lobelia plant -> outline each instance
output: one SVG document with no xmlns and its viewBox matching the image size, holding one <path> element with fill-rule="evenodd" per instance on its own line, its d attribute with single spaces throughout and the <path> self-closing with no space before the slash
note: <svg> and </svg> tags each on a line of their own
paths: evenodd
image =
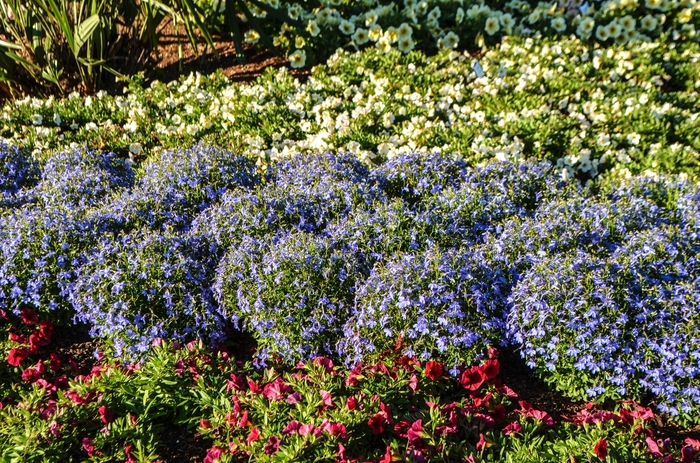
<svg viewBox="0 0 700 463">
<path fill-rule="evenodd" d="M 401 253 L 374 267 L 369 277 L 358 286 L 354 308 L 349 319 L 343 328 L 343 335 L 338 348 L 339 354 L 344 356 L 346 363 L 353 365 L 368 360 L 375 360 L 394 348 L 409 357 L 418 356 L 421 360 L 440 359 L 449 365 L 454 375 L 461 365 L 483 358 L 488 347 L 498 344 L 505 327 L 503 321 L 504 300 L 509 290 L 507 278 L 500 269 L 490 267 L 488 249 L 476 247 L 444 250 L 432 245 L 425 250 L 412 253 Z"/>
<path fill-rule="evenodd" d="M 208 146 L 200 143 L 189 149 L 166 151 L 146 162 L 139 171 L 133 188 L 118 193 L 92 212 L 89 219 L 95 223 L 98 228 L 114 232 L 122 231 L 127 232 L 135 228 L 146 227 L 155 230 L 162 229 L 187 230 L 197 214 L 218 201 L 221 195 L 228 190 L 247 189 L 252 188 L 261 181 L 254 164 L 245 157 L 237 156 L 220 148 Z"/>
<path fill-rule="evenodd" d="M 224 339 L 225 321 L 218 316 L 210 287 L 216 262 L 205 245 L 185 235 L 166 230 L 157 232 L 146 229 L 138 229 L 117 237 L 103 236 L 94 248 L 85 253 L 80 266 L 75 269 L 75 277 L 68 290 L 68 299 L 76 312 L 75 320 L 89 325 L 91 336 L 103 339 L 110 348 L 114 356 L 138 360 L 156 338 L 167 338 L 180 340 L 207 339 L 214 345 Z"/>
<path fill-rule="evenodd" d="M 286 360 L 305 359 L 321 354 L 333 355 L 333 345 L 352 307 L 355 286 L 359 277 L 356 261 L 352 254 L 346 253 L 330 238 L 297 231 L 283 232 L 260 239 L 245 237 L 228 251 L 220 263 L 213 288 L 220 307 L 220 314 L 224 319 L 232 321 L 237 328 L 251 332 L 257 340 L 259 348 L 257 355 L 264 362 L 273 355 L 280 356 Z"/>
<path fill-rule="evenodd" d="M 0 141 L 0 210 L 24 203 L 28 200 L 27 196 L 27 192 L 38 182 L 40 173 L 37 165 L 31 158 L 23 154 L 21 150 L 17 146 L 9 145 L 4 141 Z"/>
</svg>

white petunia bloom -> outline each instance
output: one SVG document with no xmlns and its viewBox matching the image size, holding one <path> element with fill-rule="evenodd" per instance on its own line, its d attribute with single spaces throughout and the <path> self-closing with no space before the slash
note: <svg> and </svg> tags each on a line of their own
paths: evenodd
<svg viewBox="0 0 700 463">
<path fill-rule="evenodd" d="M 348 35 L 352 35 L 355 31 L 355 25 L 351 22 L 346 20 L 342 20 L 339 26 L 339 29 L 343 34 Z"/>
<path fill-rule="evenodd" d="M 297 50 L 288 57 L 290 64 L 293 68 L 301 68 L 305 66 L 306 62 L 306 53 L 302 50 Z"/>
<path fill-rule="evenodd" d="M 43 122 L 43 118 L 40 114 L 36 114 L 31 117 L 32 124 L 36 126 L 40 126 Z"/>
<path fill-rule="evenodd" d="M 485 26 L 485 30 L 488 34 L 492 36 L 493 35 L 500 30 L 500 26 L 498 18 L 494 17 L 489 17 L 486 21 Z"/>
<path fill-rule="evenodd" d="M 367 30 L 362 28 L 358 28 L 352 36 L 353 41 L 358 45 L 362 45 L 369 41 L 368 31 Z"/>
</svg>

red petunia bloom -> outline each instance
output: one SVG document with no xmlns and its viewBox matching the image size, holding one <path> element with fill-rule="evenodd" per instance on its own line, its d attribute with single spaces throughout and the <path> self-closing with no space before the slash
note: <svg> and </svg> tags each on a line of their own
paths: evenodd
<svg viewBox="0 0 700 463">
<path fill-rule="evenodd" d="M 271 436 L 273 437 L 270 437 L 267 444 L 265 445 L 264 450 L 266 454 L 271 455 L 276 454 L 279 450 L 280 444 L 281 442 L 279 438 L 275 436 Z"/>
<path fill-rule="evenodd" d="M 323 367 L 326 373 L 331 373 L 333 370 L 334 366 L 333 361 L 325 357 L 320 356 L 313 359 L 312 364 L 316 366 L 320 366 Z"/>
<path fill-rule="evenodd" d="M 86 437 L 82 439 L 82 445 L 83 447 L 87 452 L 90 457 L 94 456 L 97 453 L 94 445 L 94 441 L 91 439 L 87 437 Z"/>
<path fill-rule="evenodd" d="M 104 424 L 108 424 L 114 421 L 116 417 L 115 413 L 112 412 L 107 409 L 105 405 L 101 405 L 98 410 L 101 418 L 101 419 Z"/>
<path fill-rule="evenodd" d="M 347 398 L 346 407 L 348 410 L 354 410 L 357 408 L 358 404 L 358 403 L 357 399 L 353 396 Z"/>
<path fill-rule="evenodd" d="M 369 419 L 368 424 L 372 429 L 374 434 L 379 434 L 383 432 L 385 428 L 386 420 L 386 416 L 382 413 L 376 413 L 373 417 Z"/>
<path fill-rule="evenodd" d="M 478 390 L 484 382 L 488 379 L 484 372 L 478 367 L 473 367 L 464 371 L 461 376 L 460 380 L 461 384 L 464 388 L 469 390 L 474 391 Z"/>
<path fill-rule="evenodd" d="M 30 325 L 37 324 L 39 321 L 38 316 L 36 312 L 29 308 L 24 308 L 20 310 L 20 316 L 24 323 Z"/>
<path fill-rule="evenodd" d="M 29 356 L 29 351 L 25 348 L 12 348 L 9 353 L 7 358 L 7 362 L 12 366 L 19 366 L 19 364 Z"/>
<path fill-rule="evenodd" d="M 254 441 L 259 439 L 260 435 L 259 431 L 257 427 L 252 427 L 252 428 L 249 434 L 246 439 L 247 442 L 250 443 Z"/>
<path fill-rule="evenodd" d="M 498 376 L 500 372 L 500 362 L 496 359 L 489 359 L 482 364 L 481 369 L 486 376 L 488 380 L 492 380 Z"/>
<path fill-rule="evenodd" d="M 61 365 L 61 363 L 60 359 L 56 353 L 50 353 L 49 357 L 50 365 L 51 369 L 56 373 L 58 373 L 60 369 Z"/>
<path fill-rule="evenodd" d="M 283 434 L 288 437 L 296 432 L 300 429 L 301 425 L 301 423 L 297 421 L 291 421 L 282 431 Z"/>
<path fill-rule="evenodd" d="M 439 379 L 443 374 L 444 368 L 442 364 L 438 362 L 434 361 L 427 361 L 425 368 L 425 375 L 433 381 Z"/>
<path fill-rule="evenodd" d="M 133 451 L 134 447 L 132 444 L 127 444 L 124 450 L 127 458 L 127 459 L 125 463 L 137 463 L 137 462 L 134 458 L 131 452 Z"/>
<path fill-rule="evenodd" d="M 601 461 L 606 459 L 608 455 L 608 444 L 607 440 L 603 439 L 600 439 L 596 444 L 594 448 L 594 451 L 596 455 Z"/>
</svg>

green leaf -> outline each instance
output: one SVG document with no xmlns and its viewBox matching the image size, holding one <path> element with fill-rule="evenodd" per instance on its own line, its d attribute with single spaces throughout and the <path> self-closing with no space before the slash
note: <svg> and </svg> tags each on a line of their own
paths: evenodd
<svg viewBox="0 0 700 463">
<path fill-rule="evenodd" d="M 22 48 L 22 47 L 16 44 L 0 39 L 0 46 L 2 47 L 14 49 L 19 50 L 23 49 Z"/>
<path fill-rule="evenodd" d="M 76 56 L 79 54 L 80 50 L 87 41 L 92 34 L 96 29 L 100 22 L 100 17 L 97 13 L 85 19 L 76 29 L 75 34 L 75 40 L 74 44 L 73 51 Z"/>
</svg>

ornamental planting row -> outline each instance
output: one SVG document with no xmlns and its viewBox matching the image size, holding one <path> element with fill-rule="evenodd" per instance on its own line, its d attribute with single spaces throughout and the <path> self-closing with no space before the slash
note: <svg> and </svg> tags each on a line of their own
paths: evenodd
<svg viewBox="0 0 700 463">
<path fill-rule="evenodd" d="M 82 150 L 60 151 L 38 164 L 14 148 L 2 145 L 0 163 L 3 194 L 0 233 L 0 309 L 15 318 L 30 310 L 57 323 L 82 322 L 89 325 L 93 336 L 103 339 L 114 356 L 139 360 L 157 337 L 184 342 L 199 338 L 215 345 L 246 330 L 257 341 L 256 365 L 278 360 L 294 362 L 324 355 L 349 365 L 380 360 L 387 352 L 443 362 L 452 375 L 488 354 L 488 347 L 514 345 L 545 380 L 575 398 L 638 399 L 650 393 L 659 407 L 681 421 L 692 420 L 700 409 L 698 307 L 700 297 L 698 187 L 680 180 L 635 178 L 625 183 L 604 185 L 595 193 L 561 181 L 551 164 L 493 163 L 476 168 L 444 154 L 403 154 L 370 171 L 351 154 L 327 153 L 288 159 L 261 173 L 249 159 L 199 144 L 190 149 L 165 152 L 137 168 L 113 155 Z"/>
</svg>

